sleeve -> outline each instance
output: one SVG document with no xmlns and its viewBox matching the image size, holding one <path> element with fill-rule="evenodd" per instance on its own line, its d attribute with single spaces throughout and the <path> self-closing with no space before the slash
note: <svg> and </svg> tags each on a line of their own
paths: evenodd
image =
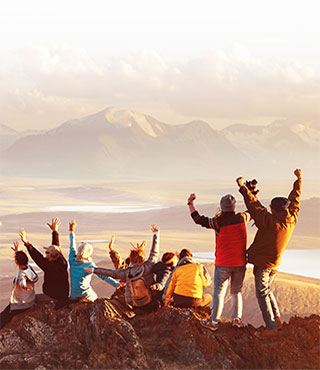
<svg viewBox="0 0 320 370">
<path fill-rule="evenodd" d="M 155 285 L 156 285 L 157 290 L 161 291 L 162 290 L 164 289 L 169 278 L 172 272 L 172 271 L 168 269 L 162 275 L 162 276 L 157 277 Z"/>
<path fill-rule="evenodd" d="M 70 233 L 70 243 L 69 258 L 69 262 L 73 262 L 75 259 L 76 254 L 77 252 L 76 248 L 75 235 L 74 233 Z"/>
<path fill-rule="evenodd" d="M 173 295 L 176 283 L 176 279 L 175 270 L 174 270 L 169 279 L 167 285 L 166 290 L 164 293 L 165 296 L 164 303 L 165 306 L 168 306 L 172 296 Z"/>
<path fill-rule="evenodd" d="M 243 212 L 241 212 L 241 214 L 243 218 L 245 223 L 248 223 L 251 219 L 250 213 L 247 211 Z"/>
<path fill-rule="evenodd" d="M 52 245 L 60 246 L 60 244 L 59 233 L 57 231 L 53 231 L 52 234 Z"/>
<path fill-rule="evenodd" d="M 267 210 L 259 201 L 256 196 L 252 194 L 250 190 L 245 186 L 241 186 L 238 191 L 243 195 L 244 201 L 248 210 L 249 213 L 255 222 L 257 228 L 264 228 L 270 216 L 270 215 Z"/>
<path fill-rule="evenodd" d="M 25 245 L 31 257 L 38 266 L 44 271 L 48 270 L 50 265 L 49 266 L 49 261 L 45 258 L 43 256 L 33 245 L 29 243 L 25 243 Z"/>
<path fill-rule="evenodd" d="M 153 241 L 149 256 L 148 260 L 145 262 L 148 262 L 153 264 L 157 262 L 159 255 L 159 230 L 158 232 L 154 232 L 153 237 Z"/>
<path fill-rule="evenodd" d="M 300 205 L 301 185 L 301 179 L 300 181 L 299 179 L 295 181 L 293 185 L 293 188 L 288 197 L 289 201 L 290 201 L 289 210 L 290 214 L 295 218 L 295 221 L 297 221 L 298 215 L 300 209 Z"/>
<path fill-rule="evenodd" d="M 98 274 L 96 274 L 99 278 L 105 281 L 114 287 L 115 287 L 115 288 L 119 286 L 119 282 L 114 279 L 111 277 Z"/>
<path fill-rule="evenodd" d="M 199 214 L 198 211 L 195 211 L 191 213 L 191 216 L 193 220 L 196 224 L 200 225 L 203 227 L 210 229 L 217 229 L 216 226 L 214 218 L 209 218 L 205 216 Z"/>
<path fill-rule="evenodd" d="M 118 280 L 126 282 L 128 274 L 128 270 L 126 269 L 118 269 L 114 270 L 112 269 L 108 269 L 96 267 L 93 271 L 96 275 L 108 276 Z"/>
<path fill-rule="evenodd" d="M 17 285 L 18 283 L 21 287 L 22 288 L 26 288 L 27 286 L 27 279 L 25 275 L 23 273 L 22 275 L 20 275 L 18 282 L 17 280 Z"/>
<path fill-rule="evenodd" d="M 115 269 L 123 268 L 127 267 L 125 266 L 125 262 L 122 258 L 119 252 L 115 250 L 111 250 L 110 252 L 109 250 L 109 254 Z"/>
</svg>

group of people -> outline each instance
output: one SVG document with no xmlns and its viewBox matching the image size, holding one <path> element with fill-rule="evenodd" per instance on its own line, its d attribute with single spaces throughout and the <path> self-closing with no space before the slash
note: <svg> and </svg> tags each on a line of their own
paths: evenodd
<svg viewBox="0 0 320 370">
<path fill-rule="evenodd" d="M 153 224 L 151 229 L 153 234 L 152 245 L 147 260 L 144 252 L 146 241 L 133 247 L 125 261 L 114 248 L 114 236 L 109 243 L 109 253 L 115 269 L 98 268 L 92 260 L 93 248 L 91 244 L 82 242 L 76 248 L 75 235 L 76 221 L 72 220 L 69 224 L 70 237 L 69 266 L 61 250 L 58 231 L 60 219 L 53 219 L 48 225 L 52 231 L 52 244 L 45 249 L 45 257 L 30 243 L 24 230 L 20 229 L 20 237 L 33 261 L 44 271 L 43 294 L 35 295 L 34 286 L 38 279 L 38 275 L 28 263 L 28 255 L 19 249 L 19 242 L 14 242 L 15 262 L 20 270 L 14 279 L 12 293 L 9 304 L 1 314 L 1 329 L 16 314 L 30 308 L 35 301 L 42 302 L 54 301 L 56 310 L 77 301 L 93 301 L 98 297 L 91 285 L 92 273 L 115 287 L 125 285 L 125 303 L 131 310 L 139 312 L 149 312 L 168 305 L 184 308 L 200 307 L 212 304 L 211 320 L 202 320 L 202 326 L 214 331 L 218 329 L 229 280 L 233 306 L 232 324 L 242 328 L 242 310 L 243 306 L 241 292 L 246 270 L 246 263 L 252 263 L 255 280 L 256 296 L 268 331 L 273 333 L 282 325 L 278 306 L 271 289 L 271 285 L 281 261 L 281 256 L 288 243 L 297 220 L 300 202 L 302 170 L 297 169 L 293 172 L 297 178 L 288 197 L 277 197 L 271 200 L 270 212 L 258 200 L 257 193 L 249 187 L 241 176 L 236 181 L 247 208 L 245 212 L 235 213 L 236 200 L 230 193 L 221 198 L 219 212 L 211 218 L 199 214 L 194 205 L 196 194 L 191 194 L 187 202 L 193 221 L 203 227 L 215 230 L 216 242 L 213 296 L 204 293 L 203 288 L 211 284 L 211 278 L 206 268 L 194 259 L 190 250 L 182 249 L 180 253 L 166 252 L 159 263 L 159 228 Z M 258 230 L 251 246 L 247 250 L 247 236 L 246 223 L 253 219 Z M 68 267 L 70 271 L 71 290 L 69 286 Z"/>
</svg>

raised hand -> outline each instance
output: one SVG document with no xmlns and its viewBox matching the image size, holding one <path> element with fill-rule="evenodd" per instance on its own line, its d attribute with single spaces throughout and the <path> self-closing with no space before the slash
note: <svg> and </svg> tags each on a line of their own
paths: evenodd
<svg viewBox="0 0 320 370">
<path fill-rule="evenodd" d="M 19 234 L 20 237 L 22 242 L 25 244 L 28 243 L 27 236 L 25 230 L 22 228 L 21 227 Z"/>
<path fill-rule="evenodd" d="M 114 250 L 113 247 L 114 242 L 115 238 L 115 237 L 113 234 L 112 236 L 108 246 L 109 250 L 109 251 L 113 251 Z"/>
<path fill-rule="evenodd" d="M 52 218 L 52 220 L 51 224 L 49 223 L 47 223 L 47 224 L 52 231 L 58 231 L 58 229 L 61 224 L 61 222 L 59 218 Z"/>
<path fill-rule="evenodd" d="M 159 227 L 154 224 L 152 224 L 151 231 L 154 232 L 158 232 L 159 231 Z"/>
<path fill-rule="evenodd" d="M 300 169 L 296 169 L 294 172 L 295 176 L 296 174 L 297 179 L 301 180 L 303 176 L 303 171 Z"/>
<path fill-rule="evenodd" d="M 195 193 L 194 193 L 190 194 L 190 195 L 187 201 L 187 203 L 188 205 L 192 203 L 193 203 L 196 198 L 196 197 Z"/>
<path fill-rule="evenodd" d="M 70 233 L 73 233 L 77 225 L 76 221 L 74 218 L 69 224 L 69 229 Z"/>
<path fill-rule="evenodd" d="M 236 180 L 237 183 L 239 187 L 242 187 L 244 184 L 244 178 L 242 177 L 238 177 Z"/>
<path fill-rule="evenodd" d="M 19 249 L 19 243 L 20 242 L 16 241 L 13 243 L 13 247 L 10 248 L 15 252 L 17 252 Z"/>
</svg>

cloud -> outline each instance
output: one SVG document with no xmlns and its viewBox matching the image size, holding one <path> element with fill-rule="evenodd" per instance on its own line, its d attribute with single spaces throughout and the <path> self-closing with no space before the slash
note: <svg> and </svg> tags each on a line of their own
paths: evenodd
<svg viewBox="0 0 320 370">
<path fill-rule="evenodd" d="M 159 111 L 163 108 L 170 109 L 173 115 L 193 118 L 224 119 L 242 120 L 263 117 L 293 117 L 307 120 L 320 118 L 319 106 L 320 90 L 320 73 L 316 68 L 305 64 L 277 59 L 262 60 L 250 54 L 248 50 L 239 44 L 228 50 L 213 50 L 204 55 L 184 61 L 165 58 L 157 53 L 146 51 L 115 58 L 93 58 L 83 49 L 77 49 L 64 44 L 53 48 L 26 48 L 19 50 L 12 60 L 2 61 L 0 78 L 2 83 L 0 89 L 2 117 L 3 123 L 15 123 L 24 121 L 28 125 L 37 124 L 58 124 L 60 120 L 77 117 L 82 114 L 92 113 L 101 108 L 112 105 L 131 108 L 137 106 L 149 112 L 153 110 Z"/>
</svg>

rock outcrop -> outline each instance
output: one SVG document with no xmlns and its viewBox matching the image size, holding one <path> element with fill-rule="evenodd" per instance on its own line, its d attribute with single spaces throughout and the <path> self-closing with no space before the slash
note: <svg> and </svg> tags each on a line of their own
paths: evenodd
<svg viewBox="0 0 320 370">
<path fill-rule="evenodd" d="M 199 319 L 209 317 L 209 310 L 195 311 L 172 308 L 163 308 L 154 313 L 136 316 L 130 319 L 121 317 L 119 306 L 114 305 L 112 300 L 99 299 L 93 303 L 81 303 L 56 311 L 50 306 L 36 306 L 31 310 L 16 316 L 12 320 L 0 333 L 0 369 L 7 369 L 182 369 L 315 369 L 320 367 L 319 344 L 319 331 L 320 317 L 316 315 L 305 318 L 295 317 L 271 338 L 264 335 L 264 328 L 256 329 L 250 325 L 243 328 L 232 327 L 229 322 L 222 323 L 218 331 L 213 332 L 201 326 Z"/>
</svg>

